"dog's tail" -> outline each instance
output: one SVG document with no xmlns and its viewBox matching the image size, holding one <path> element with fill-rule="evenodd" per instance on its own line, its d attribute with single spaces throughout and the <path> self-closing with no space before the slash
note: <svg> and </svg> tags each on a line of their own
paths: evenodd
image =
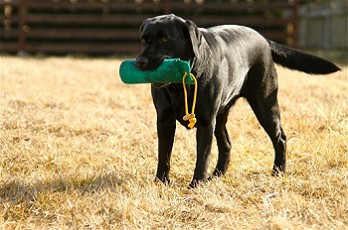
<svg viewBox="0 0 348 230">
<path fill-rule="evenodd" d="M 321 58 L 308 54 L 302 52 L 297 50 L 277 43 L 272 41 L 268 40 L 270 46 L 273 59 L 275 63 L 279 64 L 284 67 L 291 69 L 297 70 L 311 74 L 327 74 L 335 72 L 341 69 L 335 65 L 335 64 Z"/>
</svg>

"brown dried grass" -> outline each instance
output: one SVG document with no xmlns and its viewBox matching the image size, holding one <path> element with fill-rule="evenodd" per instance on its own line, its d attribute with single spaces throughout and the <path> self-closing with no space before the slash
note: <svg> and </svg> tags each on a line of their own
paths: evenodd
<svg viewBox="0 0 348 230">
<path fill-rule="evenodd" d="M 154 110 L 149 91 L 149 85 L 126 85 L 120 82 L 118 75 L 119 59 L 49 58 L 21 58 L 2 56 L 1 61 L 1 134 L 0 182 L 0 229 L 223 229 L 348 229 L 348 143 L 348 107 L 347 66 L 343 71 L 327 76 L 313 76 L 278 68 L 280 87 L 279 96 L 283 125 L 288 137 L 288 172 L 284 178 L 275 178 L 270 176 L 273 157 L 273 148 L 265 133 L 260 127 L 246 101 L 240 100 L 232 111 L 228 125 L 233 142 L 232 161 L 227 175 L 194 190 L 188 190 L 187 186 L 192 176 L 195 160 L 194 132 L 178 127 L 173 151 L 171 177 L 173 183 L 169 186 L 153 183 L 156 166 L 157 145 Z M 211 157 L 211 171 L 216 161 L 217 150 L 215 142 Z"/>
</svg>

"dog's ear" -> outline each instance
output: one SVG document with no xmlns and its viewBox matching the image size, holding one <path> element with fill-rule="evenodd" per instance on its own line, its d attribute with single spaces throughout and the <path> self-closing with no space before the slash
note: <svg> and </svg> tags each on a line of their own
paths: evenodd
<svg viewBox="0 0 348 230">
<path fill-rule="evenodd" d="M 185 23 L 186 26 L 188 31 L 188 39 L 191 43 L 191 45 L 194 55 L 198 58 L 200 54 L 199 53 L 199 47 L 201 43 L 201 39 L 202 35 L 199 30 L 195 23 L 189 20 L 186 20 Z"/>
<path fill-rule="evenodd" d="M 146 21 L 145 19 L 140 27 L 140 33 L 142 33 L 146 25 L 148 24 L 149 20 L 150 19 L 146 19 Z"/>
</svg>

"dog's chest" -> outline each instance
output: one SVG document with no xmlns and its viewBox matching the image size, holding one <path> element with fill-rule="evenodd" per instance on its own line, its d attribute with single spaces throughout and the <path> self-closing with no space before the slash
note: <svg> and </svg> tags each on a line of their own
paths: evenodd
<svg viewBox="0 0 348 230">
<path fill-rule="evenodd" d="M 169 98 L 171 107 L 174 113 L 176 118 L 179 123 L 185 126 L 187 126 L 188 122 L 183 120 L 183 115 L 184 117 L 186 113 L 185 108 L 185 97 L 184 93 L 183 88 L 182 86 L 176 86 L 174 87 L 168 91 L 169 93 Z M 187 89 L 187 97 L 188 113 L 191 113 L 192 111 L 193 94 L 192 90 L 189 86 Z"/>
</svg>

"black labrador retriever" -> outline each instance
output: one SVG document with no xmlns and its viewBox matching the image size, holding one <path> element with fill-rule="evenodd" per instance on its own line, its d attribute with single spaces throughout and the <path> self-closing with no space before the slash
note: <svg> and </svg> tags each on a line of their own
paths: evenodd
<svg viewBox="0 0 348 230">
<path fill-rule="evenodd" d="M 218 26 L 206 29 L 197 27 L 192 21 L 185 20 L 172 14 L 146 19 L 141 26 L 141 41 L 143 49 L 136 59 L 137 67 L 142 70 L 153 70 L 166 58 L 178 58 L 189 61 L 191 66 L 191 72 L 196 76 L 198 84 L 198 91 L 196 108 L 197 128 L 196 138 L 197 146 L 197 153 L 196 164 L 192 181 L 189 186 L 194 188 L 199 182 L 204 182 L 215 176 L 220 176 L 226 173 L 230 159 L 231 143 L 226 126 L 230 109 L 238 98 L 243 97 L 248 101 L 258 120 L 272 141 L 275 152 L 274 166 L 271 174 L 276 175 L 286 172 L 286 137 L 281 126 L 279 109 L 277 101 L 277 92 L 278 88 L 277 75 L 274 63 L 311 74 L 327 74 L 340 70 L 337 66 L 332 63 L 322 59 L 287 47 L 266 39 L 254 30 L 243 26 L 231 25 Z M 158 161 L 156 179 L 169 184 L 170 161 L 176 126 L 176 120 L 186 127 L 189 122 L 182 119 L 185 114 L 183 88 L 181 84 L 152 84 L 151 89 L 153 101 L 157 113 Z M 208 162 L 214 135 L 216 138 L 219 152 L 217 165 L 211 177 L 207 178 L 207 170 Z M 189 106 L 192 102 L 193 86 L 187 86 L 189 98 Z"/>
</svg>

